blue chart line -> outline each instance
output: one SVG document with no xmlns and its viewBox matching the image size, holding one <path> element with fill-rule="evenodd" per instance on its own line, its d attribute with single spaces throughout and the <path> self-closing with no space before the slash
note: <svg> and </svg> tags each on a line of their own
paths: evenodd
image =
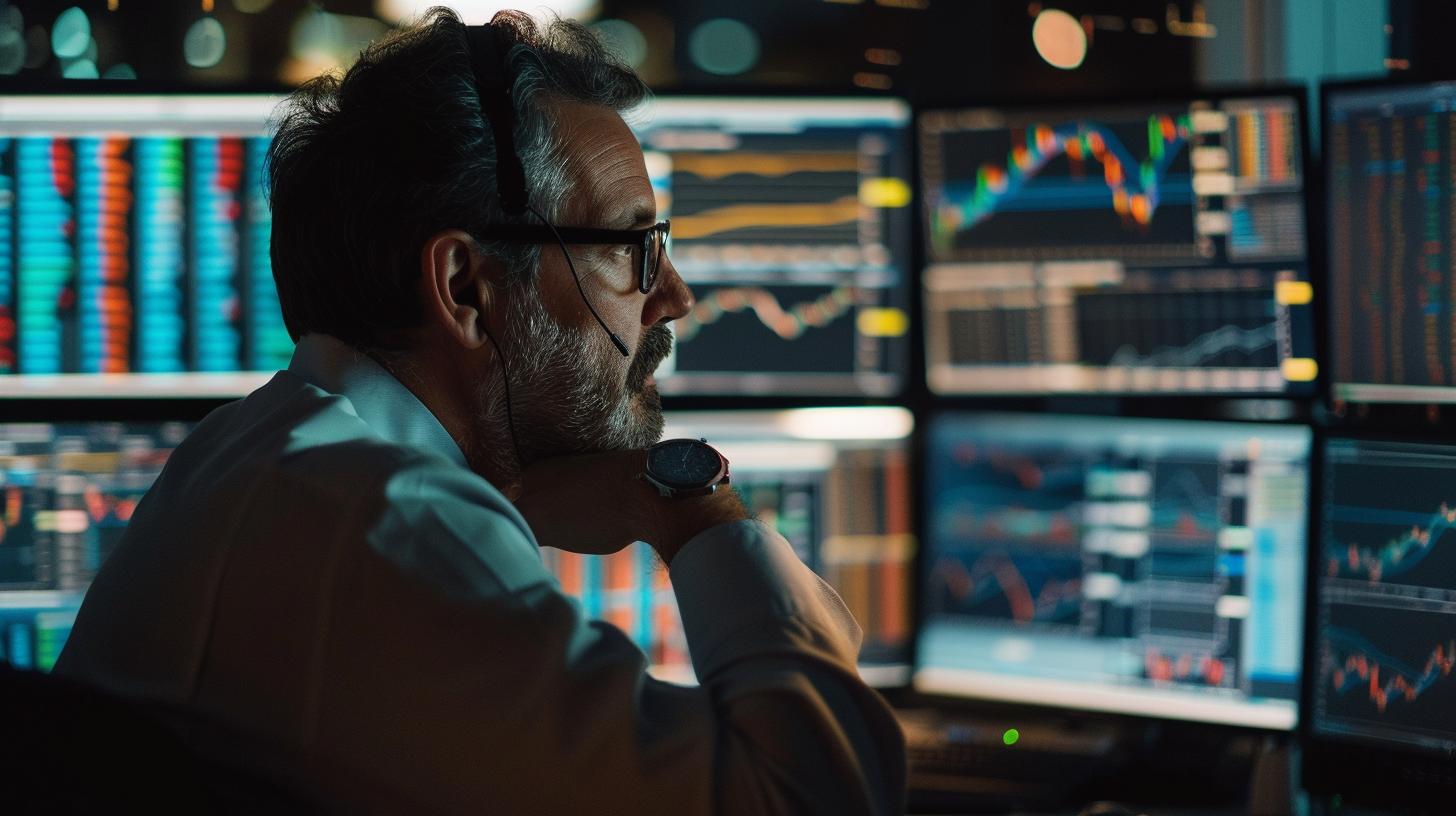
<svg viewBox="0 0 1456 816">
<path fill-rule="evenodd" d="M 1429 654 L 1424 665 L 1417 667 L 1388 655 L 1362 636 L 1341 628 L 1332 628 L 1326 633 L 1329 646 L 1345 653 L 1343 662 L 1337 660 L 1332 672 L 1331 681 L 1336 692 L 1340 694 L 1363 688 L 1380 713 L 1384 713 L 1392 701 L 1413 702 L 1443 678 L 1449 677 L 1456 662 L 1456 641 L 1436 645 Z"/>
<path fill-rule="evenodd" d="M 1385 577 L 1401 575 L 1413 569 L 1426 559 L 1446 532 L 1456 527 L 1456 509 L 1443 502 L 1435 513 L 1426 515 L 1397 511 L 1348 507 L 1335 507 L 1331 515 L 1333 521 L 1385 524 L 1410 523 L 1410 528 L 1401 535 L 1391 538 L 1378 547 L 1363 547 L 1353 543 L 1344 544 L 1336 542 L 1326 548 L 1331 573 L 1367 578 L 1373 583 L 1381 582 Z"/>
<path fill-rule="evenodd" d="M 1132 347 L 1124 346 L 1118 349 L 1111 358 L 1109 365 L 1128 367 L 1193 367 L 1231 350 L 1249 354 L 1272 346 L 1277 340 L 1277 326 L 1272 324 L 1248 329 L 1232 325 L 1224 326 L 1197 338 L 1186 346 L 1161 348 L 1145 356 Z"/>
<path fill-rule="evenodd" d="M 932 222 L 937 240 L 943 242 L 953 232 L 972 228 L 1000 212 L 1015 210 L 1064 210 L 1109 207 L 1142 226 L 1150 224 L 1160 203 L 1186 203 L 1192 200 L 1191 178 L 1167 174 L 1172 163 L 1192 136 L 1188 117 L 1152 116 L 1147 119 L 1149 159 L 1139 162 L 1114 131 L 1101 123 L 1077 121 L 1056 126 L 1038 125 L 1027 128 L 1027 144 L 1014 146 L 1005 167 L 982 165 L 973 184 L 947 184 L 944 201 Z M 1055 159 L 1064 155 L 1075 161 L 1090 159 L 1103 165 L 1102 179 L 1094 181 L 1039 179 L 1041 172 Z"/>
</svg>

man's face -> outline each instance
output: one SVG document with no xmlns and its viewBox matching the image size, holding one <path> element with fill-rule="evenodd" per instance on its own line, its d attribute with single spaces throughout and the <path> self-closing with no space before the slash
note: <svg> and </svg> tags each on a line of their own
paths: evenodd
<svg viewBox="0 0 1456 816">
<path fill-rule="evenodd" d="M 568 245 L 583 291 L 609 328 L 628 346 L 629 356 L 623 357 L 587 309 L 559 245 L 543 245 L 537 282 L 507 292 L 507 336 L 501 338 L 511 378 L 512 409 L 517 442 L 527 462 L 553 455 L 648 446 L 660 438 L 663 427 L 661 404 L 652 373 L 671 350 L 672 336 L 665 324 L 686 314 L 693 304 L 691 294 L 667 258 L 662 259 L 655 286 L 646 296 L 638 291 L 640 249 L 626 246 Z M 619 115 L 609 109 L 577 103 L 557 103 L 556 124 L 573 190 L 557 225 L 638 229 L 656 222 L 656 205 L 639 145 Z M 481 384 L 482 413 L 499 418 L 500 390 L 493 380 Z"/>
</svg>

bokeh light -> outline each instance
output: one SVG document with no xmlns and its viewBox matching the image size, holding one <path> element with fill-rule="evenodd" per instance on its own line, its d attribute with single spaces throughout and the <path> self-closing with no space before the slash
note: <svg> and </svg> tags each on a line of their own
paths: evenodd
<svg viewBox="0 0 1456 816">
<path fill-rule="evenodd" d="M 226 48 L 226 35 L 222 25 L 217 19 L 209 16 L 200 18 L 189 27 L 183 42 L 183 52 L 187 63 L 194 68 L 209 68 L 218 64 L 223 58 Z"/>
<path fill-rule="evenodd" d="M 71 7 L 62 12 L 58 17 L 51 32 L 51 48 L 58 57 L 65 59 L 82 57 L 91 41 L 91 31 L 89 19 L 85 12 L 78 7 Z"/>
<path fill-rule="evenodd" d="M 752 28 L 740 21 L 728 18 L 718 18 L 701 23 L 691 34 L 688 46 L 689 55 L 695 65 L 706 72 L 725 76 L 745 73 L 757 63 L 760 51 L 759 38 Z"/>
<path fill-rule="evenodd" d="M 1032 32 L 1033 43 L 1039 55 L 1049 64 L 1060 69 L 1069 70 L 1079 67 L 1085 59 L 1088 48 L 1087 32 L 1079 21 L 1067 12 L 1056 9 L 1043 9 L 1035 19 Z"/>
<path fill-rule="evenodd" d="M 70 61 L 63 67 L 62 77 L 66 79 L 98 79 L 100 75 L 94 62 L 83 57 Z"/>
</svg>

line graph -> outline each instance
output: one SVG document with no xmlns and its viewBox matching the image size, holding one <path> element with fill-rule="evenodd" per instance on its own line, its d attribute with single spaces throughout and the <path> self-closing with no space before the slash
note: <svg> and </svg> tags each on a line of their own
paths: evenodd
<svg viewBox="0 0 1456 816">
<path fill-rule="evenodd" d="M 1146 355 L 1140 354 L 1136 348 L 1128 345 L 1121 346 L 1111 357 L 1109 365 L 1127 367 L 1195 367 L 1232 352 L 1247 356 L 1274 346 L 1277 339 L 1277 326 L 1272 323 L 1265 326 L 1249 328 L 1232 325 L 1226 325 L 1202 335 L 1186 346 L 1160 348 Z"/>
<path fill-rule="evenodd" d="M 672 159 L 672 171 L 691 174 L 705 180 L 718 180 L 731 176 L 743 174 L 767 178 L 774 178 L 803 173 L 858 173 L 862 159 L 857 152 L 787 152 L 781 153 L 732 151 L 712 153 L 674 153 Z"/>
<path fill-rule="evenodd" d="M 846 314 L 857 304 L 866 300 L 864 291 L 854 287 L 838 287 L 815 299 L 784 307 L 773 293 L 761 287 L 729 287 L 714 290 L 697 303 L 691 312 L 676 324 L 677 339 L 685 343 L 691 341 L 703 327 L 716 323 L 726 315 L 750 310 L 762 324 L 782 340 L 795 341 L 810 329 L 823 328 Z"/>
<path fill-rule="evenodd" d="M 960 235 L 972 232 L 998 214 L 1017 211 L 1054 212 L 1074 210 L 1110 209 L 1131 232 L 1146 232 L 1164 203 L 1189 203 L 1192 183 L 1183 175 L 1173 178 L 1171 171 L 1192 137 L 1190 116 L 1153 113 L 1142 121 L 1142 134 L 1137 133 L 1137 122 L 1107 123 L 1080 119 L 1055 125 L 1038 123 L 1027 126 L 1019 140 L 1013 132 L 1010 149 L 1001 160 L 991 160 L 985 142 L 974 155 L 985 157 L 968 178 L 947 179 L 939 205 L 931 215 L 931 238 L 939 250 L 950 250 Z M 1127 145 L 1145 138 L 1148 157 L 1138 160 Z M 1056 174 L 1049 171 L 1057 159 L 1066 159 L 1067 172 Z"/>
<path fill-rule="evenodd" d="M 1456 667 L 1456 637 L 1431 647 L 1423 662 L 1409 663 L 1388 655 L 1357 632 L 1335 627 L 1326 634 L 1332 664 L 1328 679 L 1334 691 L 1340 695 L 1364 693 L 1369 704 L 1374 706 L 1377 714 L 1384 715 L 1394 703 L 1412 704 L 1440 682 L 1449 678 Z"/>
<path fill-rule="evenodd" d="M 1148 281 L 1139 281 L 1137 285 L 1079 290 L 1075 299 L 1078 357 L 1087 364 L 1126 368 L 1194 368 L 1208 366 L 1247 368 L 1272 368 L 1278 366 L 1278 328 L 1272 279 L 1264 286 L 1247 285 L 1252 281 L 1224 281 L 1235 285 L 1215 288 L 1216 278 L 1202 277 L 1185 281 L 1164 281 L 1158 289 L 1144 288 Z"/>
<path fill-rule="evenodd" d="M 758 203 L 729 204 L 699 211 L 691 214 L 673 216 L 673 239 L 686 241 L 709 238 L 737 230 L 756 227 L 777 230 L 799 227 L 826 227 L 856 223 L 860 216 L 860 203 L 857 195 L 848 195 L 826 202 Z"/>
<path fill-rule="evenodd" d="M 1082 581 L 1079 562 L 1065 559 L 1045 559 L 1034 557 L 1013 557 L 1003 552 L 991 552 L 978 557 L 969 567 L 956 558 L 943 558 L 931 569 L 936 584 L 947 592 L 949 604 L 956 611 L 1010 618 L 1019 624 L 1074 621 L 1080 614 Z"/>
<path fill-rule="evenodd" d="M 1426 515 L 1368 508 L 1334 508 L 1331 515 L 1335 521 L 1352 521 L 1377 524 L 1414 519 L 1409 528 L 1377 545 L 1363 546 L 1348 539 L 1343 544 L 1337 538 L 1326 548 L 1327 573 L 1333 577 L 1362 578 L 1377 584 L 1414 571 L 1430 557 L 1446 533 L 1456 527 L 1456 509 L 1442 501 L 1436 512 Z M 1444 581 L 1438 579 L 1438 585 L 1450 586 L 1456 583 L 1456 577 L 1439 570 Z"/>
</svg>

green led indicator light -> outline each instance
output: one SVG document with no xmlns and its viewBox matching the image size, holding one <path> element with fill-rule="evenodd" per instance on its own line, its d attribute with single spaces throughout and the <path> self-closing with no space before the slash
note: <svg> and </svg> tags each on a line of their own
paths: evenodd
<svg viewBox="0 0 1456 816">
<path fill-rule="evenodd" d="M 1019 740 L 1020 736 L 1019 729 L 1012 728 L 1005 731 L 1003 735 L 1003 743 L 1007 746 L 1015 745 Z"/>
</svg>

